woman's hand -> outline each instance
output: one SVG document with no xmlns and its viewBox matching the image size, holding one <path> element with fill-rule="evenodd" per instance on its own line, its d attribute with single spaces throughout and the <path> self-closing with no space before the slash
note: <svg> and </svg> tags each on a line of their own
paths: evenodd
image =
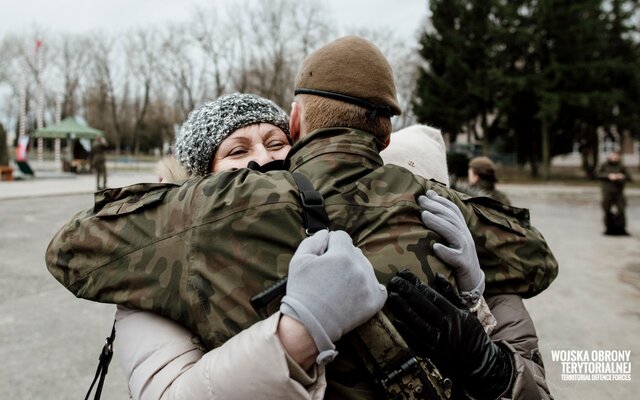
<svg viewBox="0 0 640 400">
<path fill-rule="evenodd" d="M 448 244 L 434 243 L 433 250 L 438 258 L 453 268 L 457 285 L 461 298 L 467 303 L 475 304 L 483 294 L 485 285 L 485 276 L 480 267 L 473 238 L 459 209 L 454 203 L 445 198 L 440 196 L 434 190 L 428 190 L 425 196 L 419 196 L 418 202 L 422 209 L 421 217 L 425 226 L 439 234 Z"/>
<path fill-rule="evenodd" d="M 286 295 L 282 300 L 280 311 L 303 325 L 311 336 L 319 353 L 317 361 L 320 365 L 329 362 L 337 355 L 334 343 L 346 333 L 367 321 L 383 307 L 387 297 L 386 288 L 377 281 L 373 268 L 360 249 L 353 245 L 351 237 L 344 231 L 331 232 L 323 230 L 302 241 L 290 263 L 286 291 Z"/>
</svg>

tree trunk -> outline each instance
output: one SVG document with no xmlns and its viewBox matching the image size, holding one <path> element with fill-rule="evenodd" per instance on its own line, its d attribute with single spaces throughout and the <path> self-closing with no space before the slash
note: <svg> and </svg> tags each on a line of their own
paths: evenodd
<svg viewBox="0 0 640 400">
<path fill-rule="evenodd" d="M 592 162 L 588 172 L 588 176 L 593 179 L 595 177 L 597 168 L 599 163 L 599 146 L 597 134 L 596 130 L 594 130 L 593 135 L 593 139 L 591 148 L 592 152 Z"/>
<path fill-rule="evenodd" d="M 483 112 L 481 118 L 482 132 L 482 152 L 484 156 L 489 156 L 489 145 L 488 124 L 487 119 L 486 112 Z"/>
<path fill-rule="evenodd" d="M 542 177 L 545 181 L 549 180 L 550 174 L 550 145 L 548 124 L 545 118 L 541 123 L 541 130 L 542 170 Z"/>
<path fill-rule="evenodd" d="M 539 177 L 539 158 L 540 150 L 533 135 L 531 135 L 531 145 L 529 155 L 529 159 L 531 167 L 531 175 L 534 179 Z"/>
<path fill-rule="evenodd" d="M 599 162 L 599 150 L 598 139 L 596 130 L 588 129 L 587 131 L 583 130 L 583 134 L 585 138 L 584 143 L 581 149 L 582 163 L 582 167 L 585 174 L 589 179 L 594 179 L 595 175 L 595 172 Z"/>
</svg>

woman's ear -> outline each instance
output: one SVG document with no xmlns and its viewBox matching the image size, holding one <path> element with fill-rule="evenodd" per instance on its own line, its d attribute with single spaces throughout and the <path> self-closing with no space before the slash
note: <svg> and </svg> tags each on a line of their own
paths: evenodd
<svg viewBox="0 0 640 400">
<path fill-rule="evenodd" d="M 293 102 L 291 106 L 291 111 L 289 127 L 291 139 L 294 144 L 300 137 L 300 107 L 297 102 Z"/>
</svg>

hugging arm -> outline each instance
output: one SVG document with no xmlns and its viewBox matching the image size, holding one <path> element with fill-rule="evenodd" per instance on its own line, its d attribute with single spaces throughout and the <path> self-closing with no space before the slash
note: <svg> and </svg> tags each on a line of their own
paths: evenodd
<svg viewBox="0 0 640 400">
<path fill-rule="evenodd" d="M 239 399 L 254 398 L 277 399 L 311 399 L 322 398 L 325 384 L 324 369 L 314 367 L 305 372 L 286 352 L 278 336 L 279 313 L 244 330 L 221 346 L 208 352 L 203 350 L 190 332 L 174 322 L 149 312 L 130 310 L 119 307 L 116 316 L 117 337 L 114 350 L 127 377 L 130 393 L 133 399 Z"/>
<path fill-rule="evenodd" d="M 326 384 L 323 367 L 335 354 L 333 342 L 369 318 L 381 309 L 387 297 L 386 289 L 377 282 L 371 265 L 345 232 L 321 231 L 301 243 L 290 263 L 286 296 L 278 313 L 245 329 L 218 348 L 205 353 L 192 339 L 192 334 L 175 323 L 150 313 L 120 309 L 116 315 L 117 341 L 114 348 L 129 380 L 129 388 L 134 399 L 244 399 L 251 398 L 274 399 L 318 399 L 323 397 Z M 356 297 L 359 301 L 344 301 L 350 297 Z M 329 279 L 340 274 L 344 279 Z"/>
</svg>

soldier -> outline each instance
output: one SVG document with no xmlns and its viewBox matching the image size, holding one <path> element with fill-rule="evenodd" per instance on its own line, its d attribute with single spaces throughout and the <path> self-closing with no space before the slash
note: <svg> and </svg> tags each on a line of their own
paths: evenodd
<svg viewBox="0 0 640 400">
<path fill-rule="evenodd" d="M 480 189 L 487 193 L 488 196 L 509 206 L 510 202 L 507 196 L 502 192 L 495 188 L 495 184 L 498 180 L 496 176 L 496 169 L 495 165 L 491 159 L 484 156 L 472 158 L 469 163 L 468 178 L 469 185 Z"/>
<path fill-rule="evenodd" d="M 259 319 L 249 304 L 249 298 L 286 274 L 292 252 L 304 236 L 304 210 L 300 208 L 300 191 L 290 172 L 274 171 L 263 173 L 241 169 L 187 181 L 182 185 L 138 185 L 98 194 L 94 208 L 79 214 L 55 236 L 47 252 L 47 265 L 56 278 L 77 295 L 94 300 L 124 304 L 134 308 L 150 310 L 177 321 L 198 333 L 207 348 L 217 347 Z M 296 101 L 292 107 L 290 129 L 294 145 L 287 161 L 289 171 L 307 175 L 323 198 L 332 228 L 347 230 L 375 268 L 378 280 L 386 283 L 401 269 L 407 268 L 423 281 L 433 281 L 436 271 L 451 279 L 451 270 L 436 258 L 430 245 L 442 239 L 422 226 L 415 198 L 429 188 L 454 202 L 472 231 L 487 278 L 487 291 L 514 292 L 530 296 L 546 288 L 557 272 L 557 264 L 541 235 L 528 224 L 528 216 L 525 211 L 508 210 L 461 196 L 441 185 L 416 177 L 402 168 L 382 165 L 378 152 L 384 147 L 391 129 L 390 116 L 399 113 L 390 66 L 376 47 L 363 39 L 348 37 L 337 40 L 311 54 L 303 64 L 296 82 Z M 487 343 L 474 327 L 474 356 L 459 364 L 470 368 L 456 384 L 478 397 L 496 396 L 508 391 L 516 396 L 522 392 L 523 368 L 512 366 L 508 348 Z M 375 392 L 389 394 L 380 383 L 414 374 L 383 368 L 377 380 L 361 368 L 353 348 L 339 340 L 340 355 L 327 366 L 327 398 L 372 398 Z M 305 207 L 322 204 L 312 190 L 301 189 Z M 314 340 L 319 350 L 333 351 L 333 342 Z M 297 302 L 286 298 L 299 292 L 288 287 L 283 308 Z M 306 313 L 294 312 L 307 323 Z M 92 238 L 90 247 L 82 242 Z"/>
<path fill-rule="evenodd" d="M 598 170 L 597 177 L 601 180 L 602 200 L 602 206 L 604 213 L 605 235 L 628 235 L 626 228 L 626 218 L 625 214 L 626 202 L 624 196 L 624 187 L 626 182 L 632 180 L 630 175 L 620 160 L 620 152 L 614 151 L 608 155 L 606 162 L 601 165 Z"/>
<path fill-rule="evenodd" d="M 91 155 L 91 160 L 92 166 L 96 174 L 97 190 L 106 189 L 107 173 L 106 165 L 105 152 L 107 147 L 106 140 L 101 137 L 97 137 L 94 141 L 92 148 Z M 100 183 L 102 180 L 102 186 Z"/>
</svg>

